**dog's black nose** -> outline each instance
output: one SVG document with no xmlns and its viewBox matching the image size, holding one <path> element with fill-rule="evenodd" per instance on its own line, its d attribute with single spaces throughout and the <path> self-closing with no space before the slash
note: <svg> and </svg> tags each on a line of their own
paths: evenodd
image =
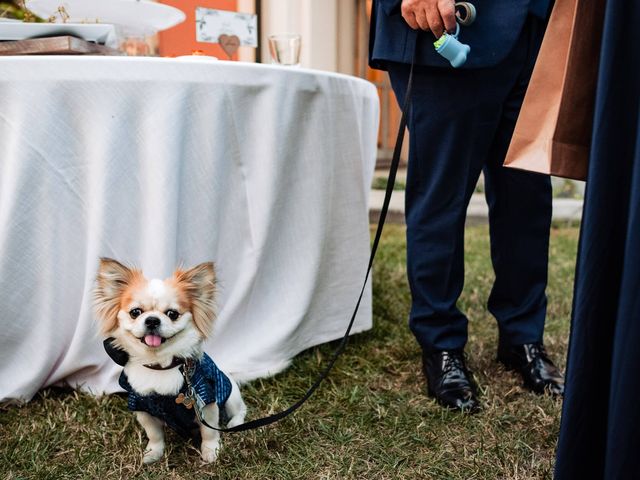
<svg viewBox="0 0 640 480">
<path fill-rule="evenodd" d="M 154 329 L 158 327 L 159 326 L 161 322 L 159 318 L 152 316 L 151 316 L 145 319 L 145 326 L 150 329 Z"/>
</svg>

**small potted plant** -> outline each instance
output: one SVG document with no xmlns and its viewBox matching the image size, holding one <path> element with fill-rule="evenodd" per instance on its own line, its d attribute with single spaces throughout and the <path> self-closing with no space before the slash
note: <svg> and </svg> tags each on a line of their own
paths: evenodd
<svg viewBox="0 0 640 480">
<path fill-rule="evenodd" d="M 26 0 L 0 0 L 0 19 L 5 19 L 20 20 L 26 22 L 41 22 L 44 21 L 32 13 L 26 6 Z"/>
</svg>

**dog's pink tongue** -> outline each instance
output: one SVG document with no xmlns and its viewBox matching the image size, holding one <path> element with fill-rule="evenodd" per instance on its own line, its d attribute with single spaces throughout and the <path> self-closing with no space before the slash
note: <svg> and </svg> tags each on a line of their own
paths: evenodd
<svg viewBox="0 0 640 480">
<path fill-rule="evenodd" d="M 161 337 L 157 335 L 152 335 L 148 334 L 144 338 L 145 343 L 149 346 L 155 347 L 160 346 L 161 342 Z"/>
</svg>

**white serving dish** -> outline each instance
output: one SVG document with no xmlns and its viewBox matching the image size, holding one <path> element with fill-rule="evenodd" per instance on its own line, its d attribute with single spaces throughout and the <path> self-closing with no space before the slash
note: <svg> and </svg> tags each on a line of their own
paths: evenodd
<svg viewBox="0 0 640 480">
<path fill-rule="evenodd" d="M 55 16 L 59 19 L 58 9 L 62 6 L 69 16 L 67 21 L 75 23 L 106 23 L 137 30 L 144 33 L 152 33 L 170 28 L 184 21 L 187 15 L 181 10 L 171 6 L 146 0 L 28 0 L 28 7 L 35 14 L 46 19 Z"/>
</svg>

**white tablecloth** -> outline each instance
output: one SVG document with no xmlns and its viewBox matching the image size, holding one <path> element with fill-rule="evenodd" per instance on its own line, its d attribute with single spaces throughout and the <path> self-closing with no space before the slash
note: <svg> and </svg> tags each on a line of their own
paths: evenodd
<svg viewBox="0 0 640 480">
<path fill-rule="evenodd" d="M 221 367 L 243 381 L 275 373 L 286 367 L 294 355 L 311 346 L 342 336 L 356 300 L 369 254 L 367 200 L 375 160 L 378 105 L 375 87 L 365 81 L 340 75 L 262 65 L 149 58 L 14 57 L 0 59 L 0 399 L 29 399 L 41 388 L 62 381 L 95 393 L 117 391 L 118 367 L 104 354 L 91 309 L 91 292 L 100 255 L 139 265 L 151 277 L 168 277 L 179 262 L 189 266 L 211 259 L 217 263 L 219 284 L 219 314 L 213 338 L 206 343 L 206 350 Z M 353 332 L 371 327 L 371 303 L 368 290 Z"/>
</svg>

